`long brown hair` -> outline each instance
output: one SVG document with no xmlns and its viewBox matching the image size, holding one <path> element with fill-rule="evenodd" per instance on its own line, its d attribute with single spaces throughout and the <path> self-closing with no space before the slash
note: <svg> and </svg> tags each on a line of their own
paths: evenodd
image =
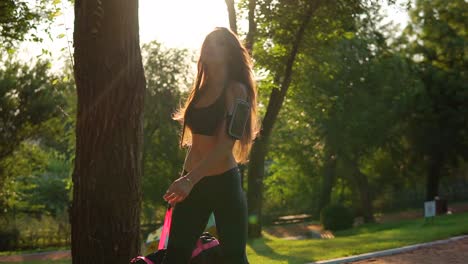
<svg viewBox="0 0 468 264">
<path fill-rule="evenodd" d="M 239 82 L 246 86 L 248 94 L 248 101 L 251 107 L 250 122 L 247 122 L 244 132 L 243 137 L 234 143 L 233 153 L 237 163 L 247 163 L 248 157 L 253 141 L 258 134 L 259 130 L 259 122 L 257 112 L 257 93 L 256 84 L 254 80 L 252 69 L 252 62 L 249 54 L 245 47 L 239 40 L 235 33 L 227 28 L 221 27 L 216 27 L 211 33 L 207 35 L 202 46 L 202 52 L 206 46 L 207 40 L 215 34 L 221 34 L 224 41 L 227 52 L 226 56 L 227 60 L 227 68 L 228 74 L 227 79 L 227 83 L 234 82 Z M 200 86 L 206 83 L 207 73 L 207 68 L 202 59 L 201 54 L 197 63 L 197 76 L 184 105 L 180 107 L 173 115 L 173 119 L 178 121 L 183 125 L 180 138 L 180 147 L 191 146 L 192 142 L 192 134 L 190 130 L 186 125 L 185 121 L 187 112 L 195 97 L 199 94 Z"/>
</svg>

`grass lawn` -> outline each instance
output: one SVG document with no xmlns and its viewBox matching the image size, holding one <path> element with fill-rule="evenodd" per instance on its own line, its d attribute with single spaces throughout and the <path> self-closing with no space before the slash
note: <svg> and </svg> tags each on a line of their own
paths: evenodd
<svg viewBox="0 0 468 264">
<path fill-rule="evenodd" d="M 468 234 L 468 213 L 460 213 L 460 214 L 437 216 L 433 224 L 424 224 L 424 219 L 411 220 L 407 220 L 382 224 L 366 224 L 350 230 L 335 232 L 335 239 L 325 239 L 285 240 L 276 238 L 265 233 L 263 238 L 249 241 L 247 247 L 248 258 L 250 263 L 255 264 L 278 264 L 282 263 L 295 264 L 302 264 L 308 262 L 337 258 L 410 245 L 437 240 L 459 235 Z M 41 261 L 21 262 L 27 264 L 71 264 L 71 260 L 61 261 L 52 261 Z"/>
<path fill-rule="evenodd" d="M 263 239 L 259 239 L 249 242 L 247 246 L 249 262 L 257 264 L 278 264 L 283 263 L 296 264 L 349 256 L 382 250 L 438 240 L 459 235 L 468 234 L 468 213 L 437 216 L 433 224 L 424 224 L 424 219 L 411 220 L 407 220 L 382 224 L 365 224 L 353 229 L 337 232 L 334 239 L 328 239 L 284 240 L 273 237 L 266 234 Z"/>
</svg>

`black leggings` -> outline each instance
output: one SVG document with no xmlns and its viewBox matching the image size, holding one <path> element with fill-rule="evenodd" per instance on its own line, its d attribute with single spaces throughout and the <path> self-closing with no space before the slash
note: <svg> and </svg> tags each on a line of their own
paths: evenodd
<svg viewBox="0 0 468 264">
<path fill-rule="evenodd" d="M 247 229 L 247 203 L 246 196 L 241 184 L 241 178 L 239 168 L 236 166 L 220 174 L 203 177 L 193 188 L 190 193 L 183 201 L 176 203 L 173 209 L 171 226 L 166 254 L 163 264 L 188 264 L 197 240 L 205 229 L 210 215 L 213 212 L 215 219 L 218 236 L 222 251 L 226 259 L 226 264 L 248 264 L 246 253 Z M 187 172 L 184 169 L 184 176 Z"/>
</svg>

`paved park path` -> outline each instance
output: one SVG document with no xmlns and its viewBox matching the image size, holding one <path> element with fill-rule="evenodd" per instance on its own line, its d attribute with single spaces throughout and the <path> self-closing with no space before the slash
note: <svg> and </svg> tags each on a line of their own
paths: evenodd
<svg viewBox="0 0 468 264">
<path fill-rule="evenodd" d="M 371 258 L 354 262 L 349 262 L 347 263 L 360 264 L 408 264 L 412 263 L 417 264 L 468 264 L 468 236 L 466 238 L 450 242 L 412 250 L 399 254 L 381 257 Z"/>
</svg>

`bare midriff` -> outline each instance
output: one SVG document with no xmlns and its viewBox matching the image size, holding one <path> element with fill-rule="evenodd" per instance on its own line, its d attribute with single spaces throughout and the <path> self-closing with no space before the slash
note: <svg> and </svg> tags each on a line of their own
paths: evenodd
<svg viewBox="0 0 468 264">
<path fill-rule="evenodd" d="M 216 144 L 216 138 L 212 136 L 201 135 L 197 134 L 192 134 L 192 146 L 187 154 L 187 156 L 184 169 L 189 172 L 194 168 L 209 155 L 211 151 L 215 148 Z M 204 174 L 207 176 L 220 174 L 238 165 L 237 164 L 233 155 L 232 152 L 227 154 L 223 157 L 219 159 L 215 164 L 209 164 L 208 170 Z"/>
</svg>

